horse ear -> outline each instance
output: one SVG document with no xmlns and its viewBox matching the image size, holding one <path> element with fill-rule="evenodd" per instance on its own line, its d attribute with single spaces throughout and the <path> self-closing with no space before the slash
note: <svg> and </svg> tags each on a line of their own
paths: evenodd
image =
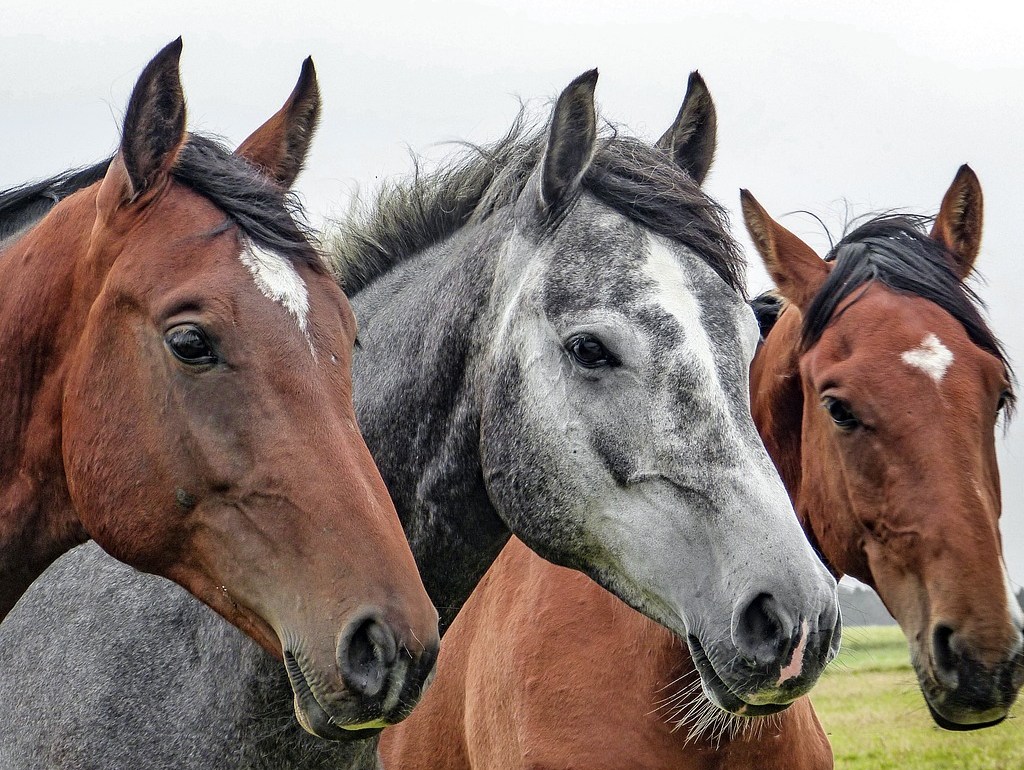
<svg viewBox="0 0 1024 770">
<path fill-rule="evenodd" d="M 599 71 L 595 69 L 582 74 L 570 83 L 559 96 L 553 111 L 549 135 L 542 162 L 541 193 L 541 205 L 547 209 L 555 208 L 574 194 L 594 155 L 597 137 L 596 113 L 594 99 L 594 93 Z"/>
<path fill-rule="evenodd" d="M 180 80 L 179 63 L 183 40 L 179 37 L 160 51 L 143 70 L 131 94 L 125 116 L 121 142 L 116 162 L 112 163 L 103 184 L 109 194 L 113 187 L 118 199 L 116 203 L 134 200 L 147 191 L 156 187 L 161 180 L 168 175 L 186 138 L 185 125 L 185 102 Z"/>
<path fill-rule="evenodd" d="M 321 99 L 315 70 L 311 56 L 303 62 L 298 82 L 282 108 L 245 140 L 241 144 L 235 153 L 259 168 L 285 189 L 290 188 L 302 170 L 320 116 Z"/>
<path fill-rule="evenodd" d="M 983 196 L 980 183 L 976 175 L 968 165 L 964 164 L 959 169 L 950 187 L 944 195 L 939 212 L 931 232 L 931 237 L 944 245 L 954 258 L 955 268 L 961 279 L 965 279 L 972 270 L 980 249 L 983 221 Z"/>
<path fill-rule="evenodd" d="M 741 203 L 745 224 L 769 274 L 783 297 L 803 311 L 808 307 L 829 274 L 830 268 L 807 244 L 773 220 L 765 210 L 747 190 L 740 190 Z"/>
<path fill-rule="evenodd" d="M 675 121 L 658 141 L 657 146 L 667 151 L 677 165 L 689 174 L 698 184 L 702 184 L 713 162 L 717 139 L 717 114 L 711 95 L 698 71 L 692 71 L 689 76 L 686 93 L 681 107 Z"/>
</svg>

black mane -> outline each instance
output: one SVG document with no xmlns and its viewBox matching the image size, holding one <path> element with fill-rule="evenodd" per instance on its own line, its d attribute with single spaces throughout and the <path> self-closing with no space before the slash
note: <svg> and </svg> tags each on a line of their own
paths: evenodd
<svg viewBox="0 0 1024 770">
<path fill-rule="evenodd" d="M 1012 371 L 1002 346 L 981 315 L 982 303 L 973 290 L 961 280 L 954 267 L 954 258 L 941 243 L 928 236 L 927 229 L 931 218 L 902 214 L 884 214 L 871 219 L 845 235 L 825 257 L 835 265 L 804 315 L 801 343 L 805 350 L 816 342 L 835 316 L 838 305 L 870 281 L 878 281 L 897 293 L 921 297 L 935 303 L 958 321 L 974 343 L 1000 360 L 1012 382 Z"/>
<path fill-rule="evenodd" d="M 192 134 L 176 159 L 172 172 L 174 179 L 206 198 L 225 213 L 256 245 L 286 257 L 294 262 L 307 264 L 319 270 L 323 267 L 320 257 L 310 242 L 301 205 L 293 194 L 283 190 L 242 158 L 234 154 L 218 141 L 201 135 Z"/>
<path fill-rule="evenodd" d="M 171 172 L 174 179 L 212 202 L 257 245 L 321 271 L 322 259 L 310 243 L 302 210 L 296 198 L 270 181 L 242 158 L 235 155 L 218 141 L 202 135 L 190 134 L 189 139 L 179 153 Z M 73 193 L 102 179 L 112 159 L 107 159 L 90 167 L 63 173 L 48 179 L 0 192 L 0 239 L 40 219 L 59 202 Z"/>
<path fill-rule="evenodd" d="M 47 179 L 0 191 L 0 241 L 41 219 L 56 204 L 71 194 L 100 180 L 105 174 L 110 163 L 110 158 L 88 167 L 71 170 Z"/>
<path fill-rule="evenodd" d="M 433 173 L 421 174 L 419 168 L 410 180 L 386 184 L 371 205 L 339 224 L 331 246 L 333 265 L 345 290 L 353 294 L 416 253 L 444 240 L 466 224 L 483 221 L 519 197 L 540 160 L 548 136 L 541 130 L 527 131 L 522 113 L 506 136 L 490 146 L 469 146 L 467 151 Z M 607 132 L 599 141 L 594 158 L 581 183 L 584 189 L 617 212 L 689 248 L 699 255 L 732 289 L 744 295 L 744 264 L 741 252 L 729 233 L 727 215 L 664 151 L 641 141 Z"/>
</svg>

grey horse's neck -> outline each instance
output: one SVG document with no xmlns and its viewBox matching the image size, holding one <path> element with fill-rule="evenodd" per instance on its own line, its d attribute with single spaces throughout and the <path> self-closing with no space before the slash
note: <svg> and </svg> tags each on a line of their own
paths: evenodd
<svg viewBox="0 0 1024 770">
<path fill-rule="evenodd" d="M 495 259 L 502 244 L 495 228 L 485 222 L 396 266 L 352 298 L 360 329 L 354 372 L 357 414 L 363 434 L 397 507 L 427 590 L 439 611 L 442 634 L 511 535 L 487 497 L 480 464 L 479 401 L 476 385 L 480 341 L 487 338 Z"/>
</svg>

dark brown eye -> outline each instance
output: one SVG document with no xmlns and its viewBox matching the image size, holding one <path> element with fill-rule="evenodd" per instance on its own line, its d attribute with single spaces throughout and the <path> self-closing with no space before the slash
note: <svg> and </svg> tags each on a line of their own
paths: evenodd
<svg viewBox="0 0 1024 770">
<path fill-rule="evenodd" d="M 1005 410 L 1007 406 L 1011 404 L 1014 400 L 1014 395 L 1010 389 L 1006 389 L 1001 392 L 997 405 L 997 414 Z"/>
<path fill-rule="evenodd" d="M 616 366 L 618 362 L 597 338 L 589 334 L 579 334 L 570 338 L 566 344 L 566 348 L 573 360 L 581 366 L 592 369 L 608 366 Z"/>
<path fill-rule="evenodd" d="M 186 364 L 193 366 L 205 366 L 217 362 L 217 357 L 208 338 L 201 328 L 193 324 L 184 324 L 170 329 L 165 335 L 165 343 L 176 358 Z"/>
<path fill-rule="evenodd" d="M 860 425 L 860 422 L 853 412 L 848 403 L 833 397 L 827 396 L 822 399 L 823 405 L 831 418 L 837 426 L 844 430 L 850 431 Z"/>
</svg>

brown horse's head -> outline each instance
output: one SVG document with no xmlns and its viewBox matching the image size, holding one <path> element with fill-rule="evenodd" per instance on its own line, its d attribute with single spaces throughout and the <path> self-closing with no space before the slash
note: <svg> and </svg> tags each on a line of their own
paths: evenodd
<svg viewBox="0 0 1024 770">
<path fill-rule="evenodd" d="M 168 46 L 148 65 L 130 97 L 120 149 L 100 184 L 63 202 L 36 231 L 58 238 L 80 226 L 83 248 L 74 272 L 73 304 L 80 304 L 68 356 L 61 429 L 64 461 L 71 500 L 87 532 L 111 554 L 137 568 L 172 578 L 285 661 L 294 689 L 297 715 L 306 729 L 325 737 L 351 736 L 402 718 L 418 697 L 437 653 L 437 615 L 423 587 L 395 510 L 355 422 L 350 361 L 357 328 L 350 306 L 291 217 L 285 191 L 301 168 L 319 111 L 319 93 L 309 60 L 287 105 L 232 155 L 211 141 L 185 133 L 185 107 L 178 74 L 180 40 Z"/>
<path fill-rule="evenodd" d="M 978 254 L 982 227 L 982 191 L 974 173 L 964 165 L 947 193 L 929 236 L 911 217 L 877 217 L 846 236 L 824 262 L 795 236 L 780 226 L 744 191 L 743 206 L 748 229 L 787 305 L 754 362 L 753 380 L 755 417 L 786 481 L 806 530 L 833 568 L 874 586 L 907 635 L 922 691 L 938 725 L 952 729 L 971 729 L 1003 720 L 1016 695 L 1022 676 L 1022 617 L 1005 573 L 998 524 L 1001 504 L 994 432 L 999 413 L 1012 398 L 1010 373 L 999 344 L 979 314 L 973 294 L 964 284 Z"/>
</svg>

